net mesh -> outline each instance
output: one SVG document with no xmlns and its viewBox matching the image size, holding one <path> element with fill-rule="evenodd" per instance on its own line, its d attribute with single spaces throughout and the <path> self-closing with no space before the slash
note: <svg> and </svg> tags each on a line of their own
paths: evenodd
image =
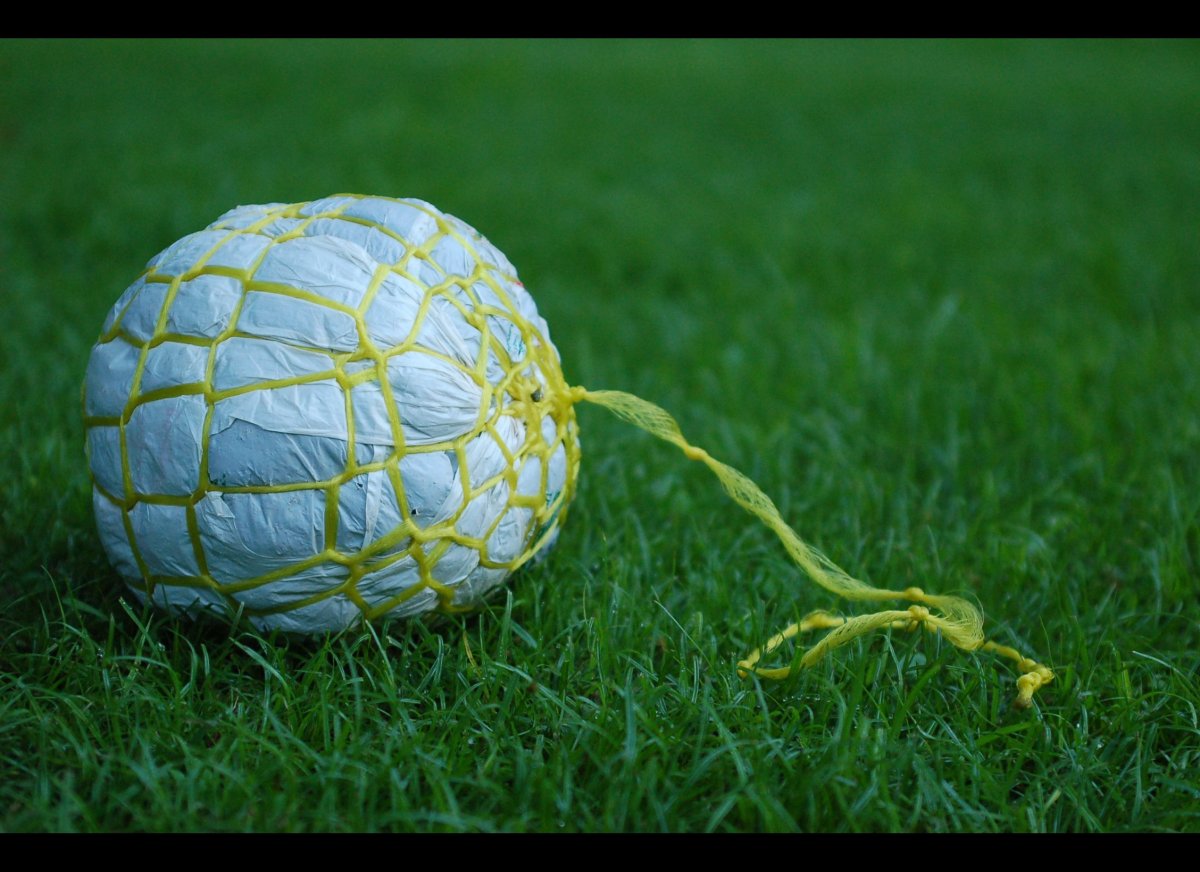
<svg viewBox="0 0 1200 872">
<path fill-rule="evenodd" d="M 468 608 L 553 540 L 574 494 L 581 457 L 574 405 L 589 401 L 673 445 L 714 472 L 728 496 L 774 531 L 795 563 L 818 585 L 849 601 L 908 600 L 912 606 L 846 617 L 817 610 L 738 663 L 739 674 L 781 680 L 835 648 L 876 629 L 925 627 L 965 650 L 987 650 L 1018 662 L 1018 706 L 1055 676 L 1050 669 L 1014 649 L 985 640 L 980 610 L 963 598 L 875 587 L 849 575 L 799 538 L 755 482 L 687 441 L 668 412 L 631 394 L 568 386 L 546 327 L 508 260 L 468 225 L 418 200 L 340 195 L 311 203 L 241 207 L 158 256 L 115 306 L 90 360 L 83 406 L 98 521 L 111 560 L 141 595 L 177 611 L 213 607 L 246 613 L 259 626 L 309 631 L 338 628 L 362 619 Z M 246 438 L 242 423 L 267 423 L 273 408 L 305 420 L 286 437 L 305 474 L 270 472 L 271 458 L 213 440 Z M 317 245 L 347 239 L 368 255 L 354 281 L 332 269 L 306 270 L 274 254 L 301 239 Z M 429 496 L 414 493 L 422 479 L 409 473 L 432 459 L 449 465 L 455 483 L 432 516 L 422 516 Z M 274 539 L 265 550 L 238 540 L 233 502 L 256 500 L 251 512 Z M 758 665 L 787 640 L 815 629 L 829 632 L 785 667 Z M 272 342 L 274 364 L 239 371 L 239 342 Z M 316 533 L 298 545 L 288 520 L 307 515 Z M 456 323 L 473 355 L 447 353 Z M 185 310 L 176 303 L 187 295 L 201 302 Z M 156 407 L 155 427 L 144 426 L 150 406 Z M 171 464 L 194 457 L 181 476 Z M 329 457 L 330 437 L 346 449 Z M 365 500 L 345 499 L 365 489 Z"/>
<path fill-rule="evenodd" d="M 573 407 L 556 399 L 568 394 L 556 352 L 506 259 L 468 226 L 420 201 L 347 195 L 310 203 L 241 208 L 158 256 L 118 303 L 92 354 L 83 398 L 97 514 L 103 519 L 119 512 L 117 532 L 104 538 L 112 560 L 141 594 L 176 610 L 214 608 L 245 612 L 258 626 L 309 629 L 425 610 L 459 611 L 539 552 L 554 536 L 575 490 L 580 457 Z M 266 404 L 308 406 L 332 420 L 312 422 L 312 433 L 289 434 L 286 447 L 302 457 L 300 475 L 271 471 L 271 460 L 235 443 L 248 419 L 261 421 Z M 300 239 L 312 244 L 331 237 L 352 239 L 375 260 L 355 278 L 301 274 L 291 258 L 272 256 Z M 423 462 L 456 483 L 436 516 L 424 519 L 405 488 Z M 276 555 L 253 543 L 227 541 L 245 535 L 222 515 L 256 515 L 284 544 Z M 419 391 L 422 382 L 458 390 L 459 406 L 449 421 Z M 269 343 L 280 366 L 239 373 L 246 345 Z M 330 433 L 342 437 L 342 463 L 331 471 L 319 440 Z M 303 526 L 319 513 L 317 543 L 287 542 Z M 179 305 L 180 296 L 202 293 L 218 315 Z M 294 336 L 300 307 L 318 307 L 307 315 L 312 335 Z M 475 340 L 465 344 L 443 336 L 449 324 Z M 473 360 L 445 353 L 446 346 L 474 348 Z M 376 527 L 355 547 L 346 545 L 364 525 Z M 357 491 L 375 489 L 375 499 L 353 501 Z M 214 553 L 233 567 L 215 571 Z M 175 527 L 176 541 L 162 535 L 162 526 Z M 379 517 L 399 522 L 379 530 Z"/>
</svg>

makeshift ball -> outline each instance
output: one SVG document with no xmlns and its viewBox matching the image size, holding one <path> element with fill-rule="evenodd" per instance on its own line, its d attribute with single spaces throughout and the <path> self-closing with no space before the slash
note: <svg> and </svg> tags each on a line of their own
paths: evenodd
<svg viewBox="0 0 1200 872">
<path fill-rule="evenodd" d="M 808 667 L 835 648 L 876 629 L 925 627 L 965 650 L 989 650 L 1014 660 L 1022 671 L 1017 703 L 1025 707 L 1055 673 L 1013 648 L 985 640 L 980 609 L 963 597 L 930 595 L 920 588 L 883 589 L 852 577 L 798 537 L 768 496 L 749 478 L 685 439 L 671 414 L 632 394 L 567 385 L 545 322 L 505 256 L 468 225 L 420 200 L 340 195 L 308 203 L 238 207 L 155 257 L 113 307 L 89 361 L 83 392 L 88 454 L 100 538 L 113 565 L 139 596 L 177 613 L 245 614 L 258 628 L 310 633 L 338 630 L 372 619 L 469 608 L 552 542 L 575 490 L 581 454 L 573 405 L 585 400 L 673 445 L 714 474 L 729 497 L 773 530 L 798 568 L 823 589 L 853 602 L 910 601 L 913 606 L 845 617 L 818 609 L 737 663 L 739 675 L 778 679 L 792 674 L 795 666 L 767 667 L 759 660 L 799 633 L 830 631 L 793 662 Z"/>
<path fill-rule="evenodd" d="M 363 621 L 470 607 L 553 541 L 575 488 L 580 456 L 575 415 L 546 323 L 506 257 L 470 226 L 420 200 L 344 195 L 307 203 L 240 206 L 158 254 L 115 304 L 90 355 L 84 389 L 84 414 L 96 520 L 106 555 L 137 595 L 175 613 L 245 614 L 258 628 L 310 633 L 339 630 Z"/>
</svg>

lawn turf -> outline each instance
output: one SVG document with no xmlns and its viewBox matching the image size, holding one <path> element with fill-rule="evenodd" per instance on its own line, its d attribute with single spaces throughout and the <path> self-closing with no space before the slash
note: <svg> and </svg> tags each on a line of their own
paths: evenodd
<svg viewBox="0 0 1200 872">
<path fill-rule="evenodd" d="M 994 831 L 1200 831 L 1200 43 L 332 42 L 0 42 L 0 363 L 0 830 Z M 553 556 L 516 576 L 485 612 L 435 623 L 399 623 L 308 642 L 176 621 L 136 606 L 104 559 L 91 514 L 78 393 L 89 349 L 111 304 L 154 253 L 238 203 L 305 200 L 340 191 L 421 197 L 477 226 L 510 256 L 547 319 L 571 382 L 633 391 L 673 411 L 688 437 L 757 480 L 800 534 L 850 572 L 882 586 L 962 593 L 983 605 L 989 633 L 1050 663 L 1058 676 L 1027 711 L 1013 707 L 1015 673 L 1006 660 L 958 651 L 930 634 L 880 633 L 849 645 L 785 684 L 739 680 L 734 663 L 785 623 L 814 608 L 847 608 L 799 576 L 770 532 L 730 504 L 704 469 L 596 408 L 580 407 L 584 460 L 580 490 Z"/>
</svg>

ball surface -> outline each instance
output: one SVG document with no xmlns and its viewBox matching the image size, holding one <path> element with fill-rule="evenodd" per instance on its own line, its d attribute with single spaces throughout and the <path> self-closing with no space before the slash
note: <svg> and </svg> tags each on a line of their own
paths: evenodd
<svg viewBox="0 0 1200 872">
<path fill-rule="evenodd" d="M 114 305 L 89 359 L 84 389 L 84 414 L 95 511 L 101 540 L 111 563 L 138 595 L 177 613 L 244 613 L 258 628 L 310 633 L 343 629 L 363 620 L 469 607 L 552 541 L 574 491 L 580 456 L 574 414 L 547 327 L 507 258 L 470 226 L 420 200 L 340 195 L 308 203 L 240 206 L 158 254 Z"/>
</svg>

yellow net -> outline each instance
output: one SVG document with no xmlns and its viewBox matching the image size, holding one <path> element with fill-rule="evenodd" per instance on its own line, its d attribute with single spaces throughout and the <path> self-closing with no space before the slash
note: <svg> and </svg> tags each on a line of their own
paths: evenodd
<svg viewBox="0 0 1200 872">
<path fill-rule="evenodd" d="M 120 302 L 93 352 L 83 398 L 98 516 L 119 510 L 123 541 L 105 542 L 111 557 L 144 595 L 170 607 L 223 604 L 266 627 L 309 628 L 264 618 L 309 610 L 324 629 L 346 621 L 344 610 L 331 616 L 312 608 L 322 603 L 349 602 L 366 620 L 397 613 L 415 599 L 446 612 L 472 607 L 481 586 L 461 585 L 464 565 L 482 571 L 483 581 L 492 585 L 533 557 L 554 537 L 575 490 L 580 454 L 573 408 L 558 399 L 568 394 L 555 349 L 512 297 L 519 281 L 506 262 L 467 226 L 423 203 L 346 195 L 315 204 L 301 203 L 262 209 L 252 220 L 217 221 L 207 234 L 193 234 L 159 257 Z M 328 387 L 338 396 L 348 449 L 342 466 L 329 475 L 263 483 L 214 470 L 215 421 L 235 402 Z M 213 549 L 226 549 L 212 517 L 248 494 L 260 499 L 294 496 L 262 511 L 294 513 L 301 499 L 314 494 L 301 510 L 322 512 L 323 542 L 301 559 L 281 559 L 272 570 L 238 576 L 210 571 Z M 348 232 L 344 225 L 378 234 L 362 242 L 396 257 L 374 265 L 353 305 L 309 276 L 286 281 L 263 266 L 290 243 Z M 465 389 L 475 406 L 458 416 L 462 430 L 449 440 L 414 430 L 399 393 L 406 384 L 424 379 Z M 381 473 L 394 497 L 395 526 L 354 549 L 345 546 L 345 491 Z M 321 359 L 299 375 L 258 374 L 220 380 L 221 352 L 239 341 L 271 342 Z M 446 498 L 451 510 L 423 520 L 406 495 L 404 463 L 420 457 L 446 458 L 461 489 Z M 210 277 L 234 282 L 237 294 L 218 331 L 195 329 L 178 316 L 177 298 Z M 389 281 L 410 294 L 404 335 L 385 345 L 371 308 Z M 345 325 L 348 339 L 289 336 L 292 315 L 304 304 Z M 202 353 L 192 372 L 145 384 L 158 350 L 183 345 Z M 447 354 L 428 328 L 438 309 L 444 312 L 434 334 L 456 319 L 478 338 L 473 359 Z M 384 220 L 366 219 L 361 203 L 394 204 L 427 220 L 406 239 Z M 172 560 L 141 545 L 156 533 L 147 523 L 185 528 L 190 552 Z M 157 454 L 187 455 L 197 449 L 190 481 L 167 481 Z M 516 553 L 492 553 L 506 522 L 523 530 Z M 468 513 L 489 503 L 483 534 L 469 534 Z M 377 431 L 368 441 L 385 444 L 384 456 L 355 450 L 367 428 Z M 287 302 L 280 314 L 247 318 L 250 307 L 265 308 L 265 301 Z M 319 584 L 297 585 L 295 579 L 326 568 Z M 565 468 L 559 488 L 549 480 L 556 460 Z M 145 411 L 175 402 L 149 425 Z M 378 584 L 376 580 L 402 574 L 414 583 Z M 362 388 L 370 388 L 375 409 L 362 401 Z M 130 360 L 130 374 L 122 379 L 121 358 Z M 449 247 L 455 257 L 434 257 Z"/>
<path fill-rule="evenodd" d="M 960 597 L 928 595 L 920 589 L 882 590 L 852 577 L 801 540 L 753 481 L 686 441 L 673 418 L 659 407 L 629 394 L 568 386 L 556 353 L 508 261 L 468 226 L 420 201 L 340 195 L 313 203 L 279 204 L 223 221 L 178 243 L 152 264 L 118 304 L 93 353 L 83 399 L 97 514 L 119 517 L 118 533 L 104 540 L 111 559 L 145 596 L 168 606 L 220 604 L 272 626 L 272 616 L 311 614 L 323 604 L 343 603 L 349 611 L 313 618 L 328 625 L 401 614 L 415 601 L 448 612 L 473 607 L 486 590 L 531 559 L 556 535 L 575 490 L 581 456 L 574 407 L 581 400 L 602 406 L 709 467 L 731 498 L 774 531 L 795 563 L 819 586 L 851 601 L 907 600 L 912 606 L 847 617 L 814 611 L 738 664 L 739 675 L 779 679 L 792 674 L 793 666 L 763 668 L 759 660 L 799 633 L 824 629 L 830 632 L 793 662 L 800 667 L 812 665 L 828 651 L 874 629 L 927 627 L 964 650 L 989 650 L 1018 661 L 1018 705 L 1029 706 L 1034 691 L 1054 678 L 1049 668 L 984 638 L 980 611 Z M 317 386 L 336 392 L 347 450 L 336 470 L 291 481 L 233 481 L 213 473 L 214 421 L 229 404 Z M 239 576 L 210 569 L 211 556 L 227 546 L 214 531 L 213 512 L 244 495 L 289 501 L 276 507 L 293 513 L 301 502 L 319 514 L 320 541 L 303 555 L 284 553 Z M 296 240 L 352 234 L 375 258 L 358 294 L 337 294 L 335 278 L 294 276 L 273 267 L 272 253 Z M 433 427 L 413 429 L 403 378 L 439 377 L 467 385 L 477 404 L 451 439 Z M 459 485 L 451 510 L 423 520 L 406 495 L 404 463 L 421 455 L 451 457 Z M 387 479 L 397 522 L 381 534 L 347 544 L 343 492 L 372 477 Z M 220 362 L 239 340 L 265 340 L 320 358 L 296 374 L 267 373 L 229 381 Z M 230 310 L 201 330 L 172 315 L 177 297 L 205 277 L 232 283 Z M 384 337 L 370 315 L 381 293 L 394 291 L 397 281 L 416 293 L 404 336 Z M 447 353 L 429 336 L 434 309 L 454 314 L 478 336 L 473 358 Z M 317 307 L 329 328 L 323 341 L 289 334 L 288 318 L 257 315 L 281 300 L 294 307 Z M 366 202 L 417 211 L 424 223 L 406 234 L 363 207 Z M 194 450 L 195 467 L 182 483 L 163 473 L 161 454 Z M 184 549 L 147 549 L 156 525 L 173 524 L 186 534 Z M 164 348 L 193 361 L 189 374 L 162 377 Z M 491 440 L 504 463 L 479 464 L 478 440 Z M 360 410 L 357 393 L 368 389 L 379 402 L 374 419 Z M 484 501 L 490 506 L 481 536 L 466 519 Z M 355 451 L 362 430 L 387 450 Z M 165 425 L 147 428 L 145 409 L 155 404 Z M 517 546 L 499 547 L 501 530 L 517 537 Z M 407 568 L 404 584 L 378 584 Z M 446 257 L 447 243 L 462 257 Z M 560 483 L 551 479 L 557 461 Z"/>
</svg>

